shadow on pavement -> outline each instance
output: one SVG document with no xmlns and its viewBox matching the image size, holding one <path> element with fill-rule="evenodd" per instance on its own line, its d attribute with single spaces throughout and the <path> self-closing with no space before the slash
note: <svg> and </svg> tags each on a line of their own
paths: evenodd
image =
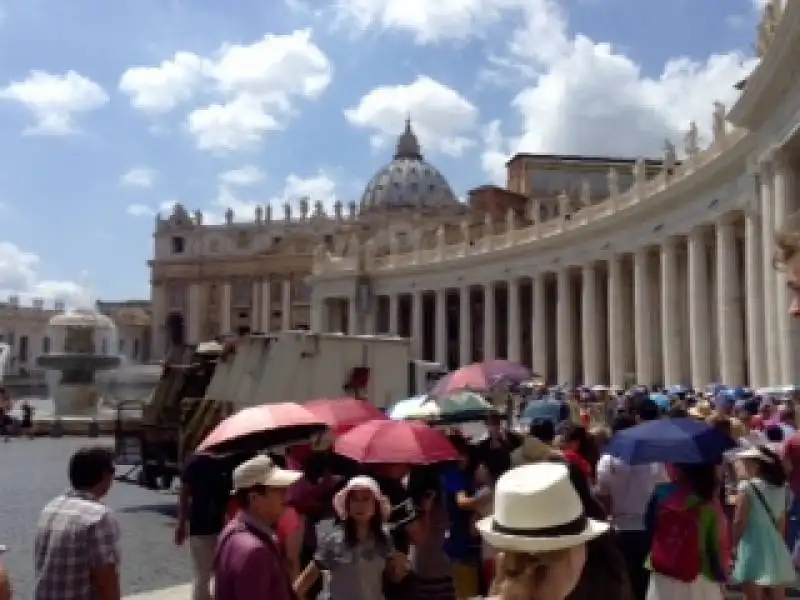
<svg viewBox="0 0 800 600">
<path fill-rule="evenodd" d="M 132 514 L 145 512 L 150 513 L 156 513 L 160 515 L 173 518 L 177 518 L 177 506 L 175 502 L 169 502 L 171 503 L 157 504 L 147 504 L 136 506 L 128 506 L 115 509 L 115 512 L 127 514 Z"/>
</svg>

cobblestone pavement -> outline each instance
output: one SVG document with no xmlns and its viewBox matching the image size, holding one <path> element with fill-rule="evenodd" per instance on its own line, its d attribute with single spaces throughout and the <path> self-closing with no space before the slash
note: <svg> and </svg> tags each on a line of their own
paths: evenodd
<svg viewBox="0 0 800 600">
<path fill-rule="evenodd" d="M 72 452 L 81 446 L 93 443 L 111 444 L 111 440 L 91 440 L 75 438 L 52 439 L 40 438 L 34 440 L 14 439 L 7 443 L 0 442 L 0 472 L 2 479 L 0 486 L 0 544 L 8 546 L 8 553 L 4 556 L 15 590 L 15 600 L 29 600 L 32 596 L 33 566 L 33 542 L 38 515 L 44 504 L 67 487 L 67 461 Z M 191 581 L 187 549 L 176 548 L 172 542 L 172 524 L 174 520 L 176 495 L 143 489 L 127 483 L 115 482 L 106 502 L 117 512 L 122 534 L 122 590 L 125 595 L 162 589 Z"/>
</svg>

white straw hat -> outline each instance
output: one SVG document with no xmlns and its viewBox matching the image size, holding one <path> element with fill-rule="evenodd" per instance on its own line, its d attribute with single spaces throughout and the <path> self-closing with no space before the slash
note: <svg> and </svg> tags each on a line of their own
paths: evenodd
<svg viewBox="0 0 800 600">
<path fill-rule="evenodd" d="M 478 522 L 477 527 L 487 544 L 497 549 L 532 554 L 569 548 L 581 545 L 608 531 L 609 523 L 588 519 L 585 515 L 580 498 L 571 483 L 567 466 L 557 463 L 537 463 L 517 467 L 507 472 L 498 479 L 495 490 L 494 514 Z"/>
<path fill-rule="evenodd" d="M 388 499 L 382 492 L 378 484 L 373 478 L 366 476 L 355 476 L 348 481 L 344 488 L 335 494 L 332 502 L 334 510 L 339 519 L 344 520 L 347 515 L 347 497 L 350 492 L 354 490 L 366 490 L 370 492 L 378 504 L 381 518 L 384 522 L 389 519 L 391 511 L 391 505 Z"/>
</svg>

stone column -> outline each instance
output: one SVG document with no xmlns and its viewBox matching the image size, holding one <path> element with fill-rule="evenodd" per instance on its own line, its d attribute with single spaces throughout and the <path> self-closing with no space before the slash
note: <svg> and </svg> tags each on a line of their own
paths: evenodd
<svg viewBox="0 0 800 600">
<path fill-rule="evenodd" d="M 327 303 L 325 298 L 318 293 L 315 293 L 315 289 L 319 286 L 314 286 L 311 291 L 310 306 L 310 312 L 309 325 L 310 331 L 317 333 L 322 333 L 327 331 L 325 314 L 327 311 Z"/>
<path fill-rule="evenodd" d="M 583 266 L 582 273 L 582 290 L 581 307 L 583 379 L 584 385 L 595 385 L 600 383 L 600 359 L 598 309 L 598 300 L 597 293 L 598 287 L 596 267 L 594 263 L 588 263 Z"/>
<path fill-rule="evenodd" d="M 532 330 L 532 341 L 533 371 L 540 373 L 544 377 L 546 377 L 548 357 L 546 344 L 547 340 L 546 333 L 546 299 L 545 276 L 543 272 L 532 276 L 532 313 L 533 317 Z"/>
<path fill-rule="evenodd" d="M 508 312 L 507 351 L 508 360 L 518 362 L 521 360 L 520 302 L 520 295 L 519 280 L 516 278 L 511 278 L 507 283 L 507 307 Z"/>
<path fill-rule="evenodd" d="M 465 285 L 459 289 L 459 358 L 460 366 L 464 366 L 472 363 L 472 327 L 470 297 L 471 286 Z"/>
<path fill-rule="evenodd" d="M 271 298 L 272 294 L 270 280 L 266 279 L 261 282 L 261 331 L 267 334 L 271 332 L 271 321 L 272 313 Z"/>
<path fill-rule="evenodd" d="M 797 380 L 798 370 L 796 366 L 798 359 L 793 342 L 793 319 L 789 318 L 790 295 L 787 284 L 788 280 L 786 271 L 777 271 L 775 275 L 775 311 L 777 323 L 777 343 L 780 360 L 780 381 L 773 382 L 779 384 L 794 384 Z M 792 169 L 785 152 L 781 150 L 775 153 L 774 164 L 774 231 L 782 230 L 793 208 L 794 180 Z M 774 254 L 774 245 L 770 257 Z"/>
<path fill-rule="evenodd" d="M 625 386 L 625 350 L 623 345 L 625 337 L 624 332 L 623 293 L 624 286 L 621 257 L 615 255 L 608 258 L 608 329 L 610 386 Z"/>
<path fill-rule="evenodd" d="M 348 315 L 347 319 L 348 321 L 348 333 L 351 335 L 357 335 L 361 333 L 358 315 L 359 315 L 357 298 L 354 292 L 354 294 L 348 297 L 347 302 Z"/>
<path fill-rule="evenodd" d="M 251 331 L 256 332 L 260 330 L 260 317 L 259 313 L 260 305 L 259 299 L 260 285 L 258 281 L 254 280 L 251 285 Z"/>
<path fill-rule="evenodd" d="M 186 339 L 187 344 L 197 344 L 201 342 L 201 322 L 202 312 L 201 285 L 198 283 L 193 283 L 189 285 L 188 294 L 188 313 Z"/>
<path fill-rule="evenodd" d="M 761 284 L 763 264 L 762 255 L 761 225 L 758 214 L 754 211 L 748 211 L 745 215 L 745 272 L 747 339 L 749 373 L 748 378 L 750 387 L 756 388 L 768 385 L 765 341 L 764 290 Z"/>
<path fill-rule="evenodd" d="M 221 313 L 220 318 L 220 322 L 221 334 L 227 335 L 232 333 L 231 328 L 231 310 L 232 290 L 230 282 L 225 282 L 222 287 L 222 296 L 220 306 Z"/>
<path fill-rule="evenodd" d="M 681 342 L 682 332 L 679 309 L 680 305 L 678 275 L 677 240 L 671 237 L 662 243 L 660 248 L 661 274 L 660 288 L 661 304 L 662 350 L 664 365 L 664 384 L 673 385 L 685 383 L 682 376 L 681 359 Z"/>
<path fill-rule="evenodd" d="M 389 331 L 390 335 L 397 336 L 399 333 L 399 295 L 395 293 L 389 293 Z"/>
<path fill-rule="evenodd" d="M 291 281 L 288 277 L 282 281 L 282 305 L 281 309 L 282 319 L 282 323 L 281 327 L 283 331 L 291 330 L 292 326 L 292 296 L 291 298 L 292 288 Z"/>
<path fill-rule="evenodd" d="M 557 361 L 558 385 L 574 385 L 574 373 L 573 320 L 573 296 L 569 268 L 564 266 L 557 274 L 557 313 L 556 317 L 557 335 Z"/>
<path fill-rule="evenodd" d="M 423 339 L 423 329 L 424 325 L 423 312 L 424 308 L 423 299 L 423 292 L 420 290 L 415 290 L 412 294 L 412 303 L 411 314 L 412 324 L 411 331 L 411 345 L 413 358 L 422 359 Z"/>
<path fill-rule="evenodd" d="M 741 305 L 739 294 L 740 285 L 736 251 L 736 236 L 735 225 L 730 220 L 724 219 L 718 222 L 715 229 L 716 239 L 717 309 L 721 379 L 728 385 L 743 386 L 745 382 L 743 363 L 744 341 L 740 325 Z"/>
<path fill-rule="evenodd" d="M 634 340 L 637 384 L 653 385 L 653 334 L 652 330 L 653 314 L 649 286 L 649 257 L 647 248 L 638 250 L 634 255 Z"/>
<path fill-rule="evenodd" d="M 691 384 L 696 389 L 702 389 L 711 381 L 711 364 L 709 332 L 709 289 L 707 255 L 707 249 L 703 229 L 693 229 L 688 238 L 689 333 L 691 364 Z"/>
<path fill-rule="evenodd" d="M 151 300 L 152 320 L 150 325 L 151 333 L 151 358 L 159 360 L 165 356 L 167 343 L 166 345 L 165 325 L 167 316 L 167 302 L 165 286 L 162 284 L 156 284 L 151 287 Z M 57 344 L 55 339 L 51 341 L 51 352 L 58 352 L 63 351 L 63 340 Z"/>
<path fill-rule="evenodd" d="M 760 179 L 762 242 L 762 265 L 764 309 L 764 320 L 766 369 L 767 385 L 782 385 L 782 374 L 780 366 L 780 355 L 777 308 L 773 290 L 777 290 L 777 277 L 772 262 L 774 251 L 774 237 L 775 233 L 773 183 L 771 165 L 765 162 L 761 164 Z"/>
<path fill-rule="evenodd" d="M 447 315 L 447 289 L 437 289 L 435 295 L 436 310 L 435 317 L 435 361 L 445 368 L 448 368 L 448 338 Z"/>
<path fill-rule="evenodd" d="M 483 285 L 484 289 L 484 353 L 483 360 L 487 361 L 495 359 L 496 353 L 496 323 L 494 286 L 493 281 Z"/>
</svg>

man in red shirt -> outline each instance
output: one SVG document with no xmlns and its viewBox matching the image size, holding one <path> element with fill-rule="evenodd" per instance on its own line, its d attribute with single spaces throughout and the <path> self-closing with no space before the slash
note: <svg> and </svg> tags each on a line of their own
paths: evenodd
<svg viewBox="0 0 800 600">
<path fill-rule="evenodd" d="M 252 600 L 256 598 L 268 598 L 272 600 L 293 600 L 295 596 L 275 532 L 279 520 L 284 511 L 287 489 L 301 477 L 301 473 L 278 468 L 268 456 L 261 455 L 245 462 L 233 471 L 233 492 L 241 509 L 225 527 L 219 537 L 214 568 L 214 600 Z"/>
</svg>

